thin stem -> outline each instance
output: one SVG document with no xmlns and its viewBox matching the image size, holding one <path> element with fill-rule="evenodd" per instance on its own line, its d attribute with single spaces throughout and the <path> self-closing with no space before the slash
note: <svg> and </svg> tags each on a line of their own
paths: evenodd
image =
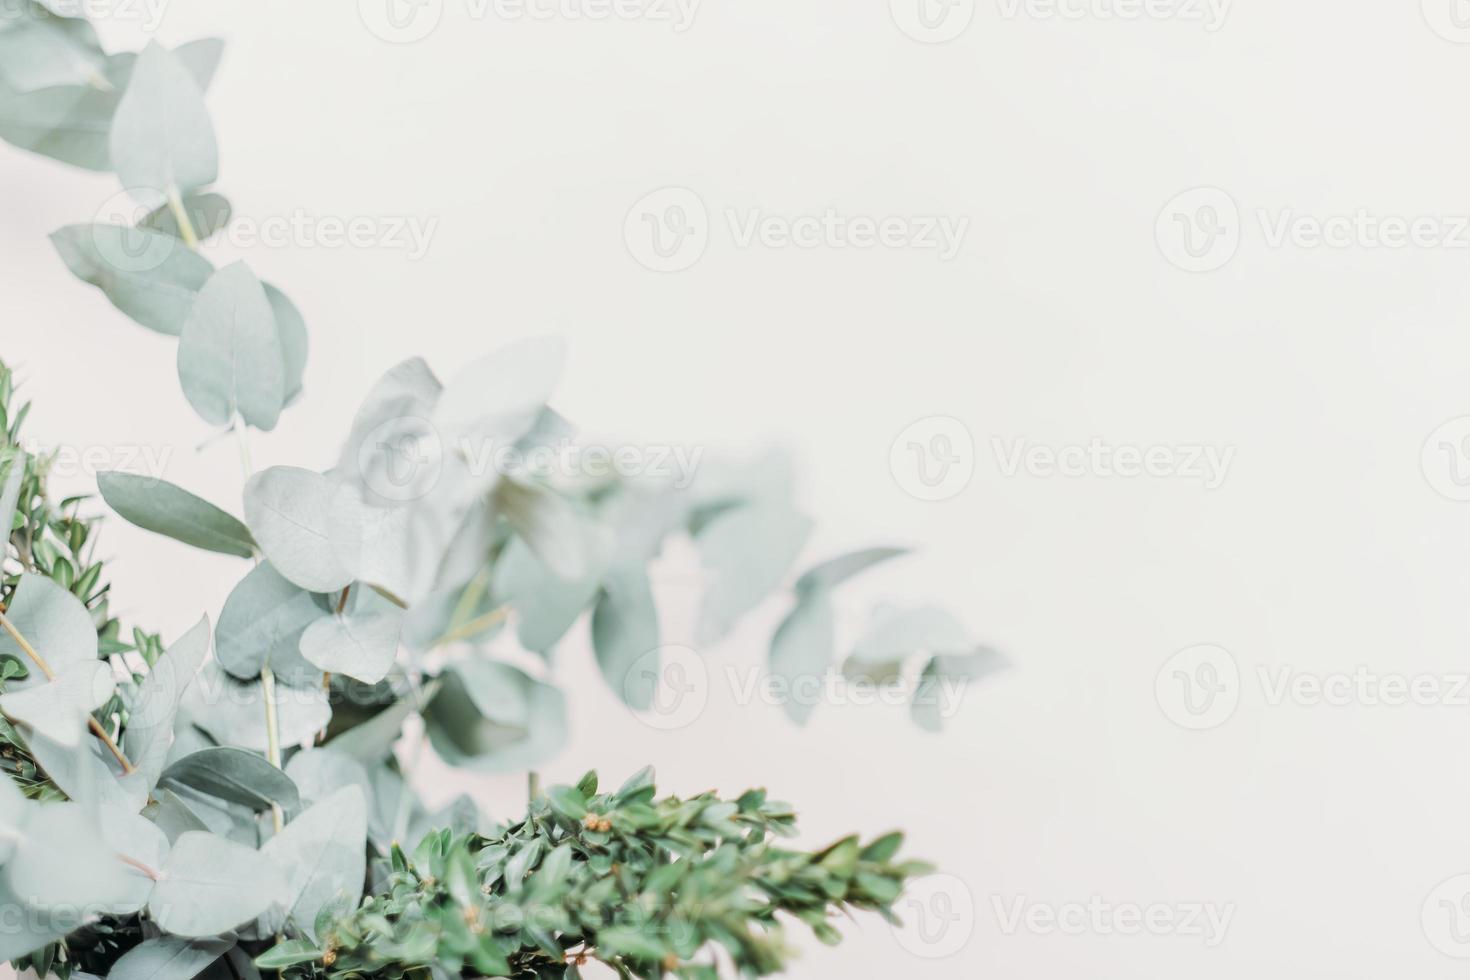
<svg viewBox="0 0 1470 980">
<path fill-rule="evenodd" d="M 179 191 L 175 188 L 170 188 L 167 198 L 168 206 L 178 225 L 181 238 L 191 250 L 197 250 L 199 241 L 183 203 Z"/>
<path fill-rule="evenodd" d="M 48 681 L 54 681 L 57 676 L 49 664 L 35 649 L 4 613 L 0 611 L 0 625 L 44 675 Z M 88 715 L 89 729 L 106 747 L 122 767 L 124 775 L 130 775 L 135 772 L 135 768 L 96 718 Z"/>
<path fill-rule="evenodd" d="M 439 639 L 435 645 L 440 646 L 473 636 L 495 625 L 508 617 L 511 607 L 507 605 L 496 608 L 482 615 L 447 634 Z"/>
<path fill-rule="evenodd" d="M 161 877 L 161 873 L 147 865 L 131 857 L 119 853 L 117 857 L 123 863 L 139 871 L 152 880 L 157 882 Z"/>
<path fill-rule="evenodd" d="M 267 744 L 267 758 L 271 765 L 279 769 L 282 768 L 279 728 L 275 695 L 275 677 L 269 665 L 264 665 L 260 674 L 265 705 Z M 272 803 L 272 815 L 275 832 L 279 834 L 284 828 L 284 814 L 279 804 Z"/>
<path fill-rule="evenodd" d="M 231 427 L 236 435 L 244 478 L 248 481 L 253 472 L 253 468 L 246 430 L 246 426 L 242 418 L 237 415 Z"/>
<path fill-rule="evenodd" d="M 538 771 L 532 770 L 528 772 L 528 798 L 529 802 L 533 803 L 543 798 L 544 794 L 542 790 L 541 776 Z"/>
</svg>

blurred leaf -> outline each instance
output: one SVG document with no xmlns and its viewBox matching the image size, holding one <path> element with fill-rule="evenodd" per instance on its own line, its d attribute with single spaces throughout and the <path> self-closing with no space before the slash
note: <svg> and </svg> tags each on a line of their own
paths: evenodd
<svg viewBox="0 0 1470 980">
<path fill-rule="evenodd" d="M 166 203 L 169 193 L 186 193 L 208 185 L 217 178 L 218 163 L 214 132 L 199 83 L 181 58 L 154 42 L 150 42 L 136 59 L 127 88 L 115 113 L 110 140 L 111 162 L 124 187 L 145 206 L 156 207 Z"/>
<path fill-rule="evenodd" d="M 175 239 L 157 232 L 111 224 L 83 224 L 64 227 L 51 235 L 52 243 L 74 276 L 99 288 L 114 306 L 139 324 L 163 334 L 180 335 L 199 292 L 215 272 L 210 262 Z"/>
</svg>

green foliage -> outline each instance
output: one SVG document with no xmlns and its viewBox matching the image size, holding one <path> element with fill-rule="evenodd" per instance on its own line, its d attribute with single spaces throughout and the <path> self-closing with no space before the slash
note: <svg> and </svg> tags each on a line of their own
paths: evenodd
<svg viewBox="0 0 1470 980">
<path fill-rule="evenodd" d="M 319 942 L 297 941 L 274 947 L 256 960 L 259 967 L 278 969 L 294 980 L 359 976 L 399 977 L 427 968 L 437 975 L 576 977 L 578 965 L 594 960 L 608 964 L 623 976 L 713 979 L 716 947 L 744 975 L 766 976 L 784 969 L 792 953 L 783 935 L 782 918 L 804 923 L 825 943 L 841 940 L 830 920 L 850 909 L 888 916 L 907 879 L 930 870 L 920 862 L 894 863 L 902 836 L 893 833 L 865 845 L 850 837 L 813 853 L 782 848 L 776 840 L 794 835 L 795 819 L 790 809 L 755 790 L 728 801 L 711 794 L 656 799 L 650 770 L 643 771 L 614 793 L 597 793 L 597 774 L 589 772 L 577 786 L 555 787 L 532 805 L 526 819 L 496 834 L 458 836 L 447 830 L 428 835 L 409 856 L 395 846 L 378 871 L 379 889 L 351 914 L 318 922 Z"/>
<path fill-rule="evenodd" d="M 330 469 L 280 466 L 251 474 L 248 430 L 273 431 L 303 390 L 309 341 L 301 310 L 242 262 L 216 269 L 199 244 L 229 229 L 231 206 L 214 188 L 219 152 L 204 96 L 222 53 L 217 41 L 109 54 L 85 19 L 60 16 L 37 0 L 0 2 L 0 140 L 87 169 L 113 172 L 139 209 L 135 225 L 78 223 L 51 236 L 62 262 L 128 320 L 170 339 L 182 392 L 206 426 L 240 440 L 246 478 L 240 500 L 219 506 L 155 477 L 102 473 L 98 490 L 116 514 L 179 545 L 241 560 L 239 582 L 212 623 L 207 617 L 171 643 L 114 619 L 87 498 L 52 499 L 46 487 L 52 458 L 23 447 L 14 375 L 0 364 L 0 907 L 22 911 L 25 926 L 0 933 L 0 959 L 66 978 L 76 971 L 128 980 L 239 980 L 258 967 L 300 977 L 471 975 L 577 977 L 579 963 L 595 957 L 627 976 L 713 978 L 720 962 L 757 976 L 781 970 L 790 956 L 779 921 L 794 918 L 831 943 L 830 915 L 853 908 L 886 914 L 918 864 L 894 864 L 897 836 L 805 853 L 776 846 L 795 818 L 761 793 L 655 800 L 651 771 L 601 795 L 594 775 L 535 799 L 525 821 L 494 831 L 468 798 L 432 813 L 418 799 L 394 749 L 414 715 L 427 745 L 452 766 L 483 772 L 529 771 L 562 751 L 570 718 L 551 655 L 584 616 L 606 684 L 636 713 L 657 705 L 661 630 L 650 566 L 672 538 L 692 541 L 705 572 L 698 642 L 714 644 L 775 595 L 792 604 L 771 642 L 769 672 L 792 688 L 827 675 L 837 655 L 836 590 L 904 549 L 866 548 L 793 573 L 814 525 L 798 505 L 789 462 L 775 454 L 735 467 L 698 463 L 686 481 L 625 477 L 573 454 L 575 427 L 551 407 L 567 356 L 559 339 L 529 338 L 464 364 L 445 382 L 417 357 L 391 368 L 367 394 Z M 937 694 L 1003 664 L 948 615 L 927 609 L 881 616 L 847 659 L 847 673 L 887 683 L 910 676 L 916 723 L 938 729 Z M 791 698 L 787 716 L 805 723 L 814 704 Z M 501 651 L 516 644 L 535 656 L 510 663 Z"/>
</svg>

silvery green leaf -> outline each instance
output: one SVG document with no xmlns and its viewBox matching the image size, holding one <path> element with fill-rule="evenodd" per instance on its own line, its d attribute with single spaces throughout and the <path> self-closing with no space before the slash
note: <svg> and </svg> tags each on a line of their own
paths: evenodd
<svg viewBox="0 0 1470 980">
<path fill-rule="evenodd" d="M 218 157 L 213 128 L 199 83 L 181 58 L 153 41 L 137 57 L 128 86 L 115 112 L 110 140 L 111 162 L 124 187 L 143 205 L 154 208 L 166 203 L 169 193 L 183 194 L 211 184 L 218 175 Z"/>
<path fill-rule="evenodd" d="M 129 859 L 123 870 L 129 881 L 127 895 L 115 909 L 119 913 L 130 914 L 142 908 L 152 890 L 153 880 L 149 873 L 163 867 L 170 845 L 166 834 L 151 821 L 124 807 L 109 805 L 100 809 L 100 825 L 103 838 L 113 855 Z"/>
<path fill-rule="evenodd" d="M 495 564 L 492 590 L 499 601 L 511 604 L 516 612 L 519 643 L 528 650 L 547 656 L 581 615 L 594 603 L 605 572 L 600 562 L 591 563 L 580 578 L 570 581 L 560 578 L 535 556 L 525 542 L 517 538 L 510 541 Z"/>
<path fill-rule="evenodd" d="M 309 338 L 304 319 L 296 306 L 280 289 L 268 283 L 264 283 L 263 287 L 274 314 L 283 356 L 284 374 L 284 404 L 289 405 L 299 396 L 302 386 L 309 345 Z"/>
<path fill-rule="evenodd" d="M 21 486 L 24 479 L 26 466 L 26 456 L 20 449 L 14 449 L 0 454 L 0 536 L 8 536 L 13 524 Z"/>
<path fill-rule="evenodd" d="M 737 619 L 750 611 L 778 587 L 806 541 L 812 526 L 810 519 L 781 505 L 753 504 L 726 509 L 702 527 L 695 539 L 708 580 L 701 603 L 698 636 L 706 642 L 721 638 L 732 628 Z"/>
<path fill-rule="evenodd" d="M 173 49 L 173 53 L 195 79 L 201 91 L 206 91 L 210 86 L 225 48 L 223 40 L 216 38 L 202 38 L 187 42 Z"/>
<path fill-rule="evenodd" d="M 819 589 L 801 594 L 795 608 L 779 626 L 772 640 L 770 654 L 770 672 L 783 682 L 779 693 L 786 715 L 799 724 L 804 724 L 814 710 L 817 698 L 825 687 L 825 674 L 829 668 L 834 652 L 834 615 L 830 599 L 825 590 Z"/>
<path fill-rule="evenodd" d="M 875 616 L 874 623 L 853 649 L 853 658 L 861 662 L 884 662 L 902 659 L 918 653 L 941 654 L 959 654 L 974 650 L 975 644 L 962 625 L 944 610 L 932 607 L 922 607 L 908 610 L 884 610 Z"/>
<path fill-rule="evenodd" d="M 569 500 L 553 490 L 540 484 L 507 479 L 497 485 L 495 497 L 497 507 L 536 556 L 559 577 L 565 580 L 575 580 L 584 574 L 591 559 L 592 535 L 584 517 Z"/>
<path fill-rule="evenodd" d="M 52 681 L 0 695 L 0 710 L 10 719 L 66 748 L 76 748 L 87 736 L 88 720 L 92 712 L 108 702 L 114 693 L 115 685 L 111 670 L 107 663 L 95 660 L 89 663 L 71 663 L 60 669 Z"/>
<path fill-rule="evenodd" d="M 343 480 L 336 487 L 328 513 L 328 535 L 332 553 L 337 563 L 349 571 L 355 580 L 383 588 L 395 595 L 406 596 L 413 592 L 416 575 L 408 563 L 413 549 L 409 539 L 410 509 L 406 506 L 378 506 L 368 502 L 367 491 L 359 482 Z"/>
<path fill-rule="evenodd" d="M 214 273 L 211 263 L 173 238 L 154 231 L 113 224 L 84 224 L 67 226 L 52 234 L 51 241 L 74 276 L 99 288 L 115 307 L 145 327 L 170 336 L 181 333 L 197 295 Z"/>
<path fill-rule="evenodd" d="M 561 692 L 508 665 L 482 660 L 468 660 L 455 663 L 442 676 L 440 689 L 425 711 L 426 727 L 435 750 L 449 764 L 489 772 L 506 772 L 534 768 L 559 752 L 566 740 L 565 700 Z"/>
<path fill-rule="evenodd" d="M 427 685 L 415 695 L 406 696 L 365 721 L 334 737 L 326 747 L 352 757 L 364 765 L 369 766 L 379 762 L 388 754 L 401 735 L 404 721 L 414 712 L 420 703 L 429 704 L 441 684 L 436 680 Z"/>
<path fill-rule="evenodd" d="M 442 454 L 442 446 L 431 445 L 440 439 L 429 420 L 443 387 L 422 358 L 412 358 L 393 367 L 375 383 L 357 413 L 336 470 L 364 490 L 364 499 L 369 503 L 403 503 L 417 497 L 416 479 L 429 476 L 417 462 L 421 457 Z"/>
<path fill-rule="evenodd" d="M 61 939 L 84 923 L 88 912 L 78 907 L 43 910 L 28 908 L 24 898 L 11 890 L 4 875 L 0 873 L 0 909 L 23 911 L 11 927 L 0 931 L 0 961 L 14 961 Z"/>
<path fill-rule="evenodd" d="M 108 140 L 111 118 L 120 95 L 116 89 L 106 90 L 89 85 L 63 85 L 27 91 L 15 91 L 0 81 L 0 138 L 18 147 L 89 170 L 106 171 L 109 164 Z"/>
<path fill-rule="evenodd" d="M 198 240 L 205 241 L 228 224 L 232 211 L 230 203 L 223 195 L 211 192 L 186 195 L 182 200 L 183 209 Z M 183 237 L 179 224 L 172 208 L 165 204 L 148 213 L 139 221 L 137 226 L 178 239 Z"/>
<path fill-rule="evenodd" d="M 432 421 L 445 438 L 464 437 L 473 440 L 492 440 L 498 445 L 510 446 L 534 425 L 564 371 L 566 355 L 565 343 L 559 338 L 543 337 L 519 341 L 465 366 L 445 387 L 435 406 Z"/>
<path fill-rule="evenodd" d="M 260 755 L 240 748 L 221 746 L 198 751 L 173 764 L 163 774 L 161 784 L 174 789 L 183 786 L 212 797 L 263 811 L 275 804 L 289 810 L 299 805 L 299 793 L 290 778 Z"/>
<path fill-rule="evenodd" d="M 329 903 L 345 900 L 353 908 L 360 899 L 366 872 L 367 810 L 366 800 L 361 786 L 345 786 L 310 808 L 289 823 L 282 832 L 269 840 L 262 849 L 262 855 L 276 864 L 289 883 L 283 903 L 290 920 L 310 938 L 316 939 L 315 923 L 318 913 Z"/>
<path fill-rule="evenodd" d="M 21 16 L 12 20 L 7 29 L 0 31 L 0 78 L 11 88 L 23 92 L 54 86 L 75 85 L 92 85 L 101 89 L 108 84 L 104 74 L 106 58 L 90 25 L 79 19 L 58 17 L 37 8 L 23 9 L 13 2 L 8 13 L 20 12 Z"/>
<path fill-rule="evenodd" d="M 207 661 L 199 679 L 186 694 L 183 714 L 217 742 L 263 752 L 268 748 L 264 720 L 264 691 L 260 680 L 244 682 L 234 680 L 212 661 Z M 301 686 L 284 683 L 278 677 L 276 687 L 276 705 L 282 745 L 297 744 L 310 738 L 327 726 L 331 719 L 331 707 L 319 676 L 315 682 Z"/>
<path fill-rule="evenodd" d="M 143 816 L 154 824 L 165 836 L 170 843 L 174 842 L 184 833 L 192 831 L 203 831 L 207 829 L 206 825 L 194 811 L 175 792 L 157 787 L 152 795 L 153 799 L 143 811 Z"/>
<path fill-rule="evenodd" d="M 796 590 L 799 594 L 817 591 L 829 591 L 875 565 L 910 553 L 908 548 L 875 547 L 846 554 L 814 566 L 800 577 L 796 584 Z"/>
<path fill-rule="evenodd" d="M 234 944 L 234 939 L 213 937 L 189 940 L 172 936 L 161 936 L 143 941 L 118 959 L 107 976 L 107 980 L 191 980 L 226 953 Z"/>
<path fill-rule="evenodd" d="M 77 802 L 41 804 L 28 809 L 26 822 L 13 854 L 3 870 L 9 889 L 28 906 L 45 908 L 68 907 L 98 910 L 124 904 L 131 890 L 130 878 L 105 841 L 96 816 Z"/>
<path fill-rule="evenodd" d="M 245 485 L 245 519 L 263 552 L 281 576 L 303 589 L 318 593 L 338 592 L 353 580 L 352 573 L 338 562 L 329 543 L 328 531 L 334 488 L 333 478 L 296 467 L 276 466 L 255 474 Z"/>
<path fill-rule="evenodd" d="M 175 723 L 183 697 L 198 675 L 209 648 L 211 633 L 207 616 L 173 643 L 156 662 L 142 681 L 134 698 L 123 737 L 123 749 L 138 770 L 143 773 L 150 790 L 157 783 L 175 740 Z"/>
<path fill-rule="evenodd" d="M 659 646 L 659 624 L 653 595 L 646 575 L 640 566 L 628 566 L 611 573 L 604 583 L 592 616 L 591 625 L 593 644 L 599 666 L 607 683 L 631 708 L 644 711 L 651 705 L 657 685 L 657 674 L 633 670 L 636 664 Z"/>
<path fill-rule="evenodd" d="M 59 673 L 74 665 L 86 665 L 96 662 L 98 654 L 97 635 L 90 614 L 80 600 L 46 576 L 34 573 L 22 573 L 5 614 L 15 628 L 48 663 L 53 671 Z M 8 630 L 0 630 L 0 656 L 10 656 L 27 666 L 31 672 L 25 679 L 12 679 L 6 686 L 9 693 L 45 683 L 45 675 L 16 642 Z"/>
<path fill-rule="evenodd" d="M 366 798 L 371 796 L 371 785 L 365 766 L 355 758 L 332 747 L 306 749 L 294 754 L 286 765 L 286 773 L 296 785 L 304 805 L 320 802 L 344 787 L 355 786 L 360 787 Z"/>
<path fill-rule="evenodd" d="M 195 832 L 183 834 L 174 845 L 147 906 L 152 917 L 164 931 L 184 937 L 215 937 L 257 917 L 282 896 L 285 886 L 278 869 L 271 862 L 262 860 L 258 851 L 211 834 Z"/>
<path fill-rule="evenodd" d="M 967 654 L 934 656 L 925 667 L 911 702 L 911 716 L 916 724 L 927 731 L 940 732 L 945 720 L 958 710 L 968 684 L 1005 668 L 1008 662 L 1001 654 L 987 647 Z"/>
<path fill-rule="evenodd" d="M 204 827 L 181 826 L 171 842 L 175 843 L 185 833 L 201 829 L 222 837 L 253 847 L 260 843 L 260 822 L 264 814 L 245 805 L 228 802 L 181 785 L 176 786 L 172 793 Z"/>
<path fill-rule="evenodd" d="M 140 774 L 122 775 L 111 757 L 96 739 L 86 739 L 74 747 L 63 746 L 33 731 L 27 738 L 27 747 L 38 765 L 71 800 L 84 804 L 91 810 L 112 804 L 134 812 L 142 809 L 149 789 Z"/>
<path fill-rule="evenodd" d="M 238 413 L 248 424 L 265 431 L 275 428 L 285 397 L 285 361 L 273 310 L 261 283 L 244 263 L 237 262 L 216 272 L 201 289 L 180 334 L 177 367 L 186 398 L 204 420 L 216 425 L 227 425 Z"/>
<path fill-rule="evenodd" d="M 394 662 L 398 648 L 403 616 L 399 610 L 326 617 L 313 622 L 301 637 L 300 648 L 304 658 L 322 671 L 346 676 L 368 684 L 375 684 L 386 677 Z"/>
<path fill-rule="evenodd" d="M 230 594 L 221 612 L 215 633 L 216 659 L 225 670 L 242 680 L 258 677 L 264 667 L 269 666 L 282 682 L 291 683 L 320 680 L 320 674 L 303 659 L 299 649 L 301 636 L 311 623 L 327 615 L 310 594 L 284 578 L 269 562 L 263 562 L 248 573 Z"/>
<path fill-rule="evenodd" d="M 246 558 L 254 556 L 255 543 L 245 525 L 236 518 L 212 504 L 164 480 L 123 472 L 100 472 L 97 476 L 99 491 L 109 506 L 130 523 L 204 550 Z"/>
</svg>

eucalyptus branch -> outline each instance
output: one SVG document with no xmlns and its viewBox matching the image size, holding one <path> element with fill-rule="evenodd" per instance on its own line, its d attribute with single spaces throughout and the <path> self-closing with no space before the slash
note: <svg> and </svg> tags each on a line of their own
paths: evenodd
<svg viewBox="0 0 1470 980">
<path fill-rule="evenodd" d="M 49 681 L 55 681 L 56 674 L 49 664 L 19 630 L 4 612 L 0 612 L 0 625 Z M 102 742 L 122 768 L 124 775 L 130 775 L 135 772 L 135 768 L 116 743 L 95 717 L 88 715 L 88 727 L 90 732 Z"/>
</svg>

